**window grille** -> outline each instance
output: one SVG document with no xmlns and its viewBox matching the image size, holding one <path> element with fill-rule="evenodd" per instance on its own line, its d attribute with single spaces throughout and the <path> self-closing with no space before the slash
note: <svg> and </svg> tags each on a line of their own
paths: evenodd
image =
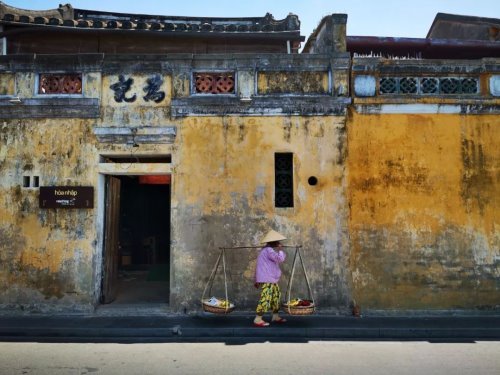
<svg viewBox="0 0 500 375">
<path fill-rule="evenodd" d="M 61 94 L 65 95 L 68 94 L 82 94 L 82 74 L 40 74 L 39 77 L 38 94 Z"/>
<path fill-rule="evenodd" d="M 470 94 L 474 94 L 478 92 L 478 84 L 477 79 L 471 78 L 463 78 L 462 80 L 461 78 L 461 83 L 462 93 Z"/>
<path fill-rule="evenodd" d="M 443 78 L 441 79 L 440 80 L 440 92 L 444 94 L 456 94 L 460 93 L 460 83 L 459 79 L 453 78 Z"/>
<path fill-rule="evenodd" d="M 383 94 L 388 94 L 397 93 L 397 83 L 396 78 L 381 78 L 380 81 L 380 93 Z"/>
<path fill-rule="evenodd" d="M 294 207 L 293 186 L 293 153 L 275 153 L 275 207 Z"/>
<path fill-rule="evenodd" d="M 223 73 L 194 73 L 194 92 L 197 94 L 235 94 L 235 76 L 233 72 L 225 72 Z"/>
<path fill-rule="evenodd" d="M 379 80 L 379 93 L 384 95 L 387 94 L 415 94 L 419 95 L 438 94 L 445 95 L 468 94 L 477 94 L 479 90 L 479 79 L 475 77 L 467 77 L 463 78 L 457 77 L 422 77 L 418 78 L 412 77 L 381 77 Z"/>
<path fill-rule="evenodd" d="M 417 93 L 417 87 L 418 83 L 416 78 L 405 77 L 400 79 L 399 84 L 400 92 L 406 94 L 413 94 Z"/>
<path fill-rule="evenodd" d="M 425 78 L 421 78 L 421 90 L 422 94 L 437 94 L 439 90 L 439 82 L 437 78 L 427 77 Z"/>
</svg>

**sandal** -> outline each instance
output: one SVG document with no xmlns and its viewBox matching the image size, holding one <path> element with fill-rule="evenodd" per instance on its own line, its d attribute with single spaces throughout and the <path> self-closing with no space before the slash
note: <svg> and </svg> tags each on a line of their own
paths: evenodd
<svg viewBox="0 0 500 375">
<path fill-rule="evenodd" d="M 265 327 L 269 326 L 269 323 L 264 321 L 262 321 L 257 323 L 255 322 L 253 323 L 255 327 Z"/>
<path fill-rule="evenodd" d="M 287 319 L 279 317 L 281 318 L 274 320 L 272 320 L 272 323 L 275 323 L 282 324 L 287 322 Z"/>
</svg>

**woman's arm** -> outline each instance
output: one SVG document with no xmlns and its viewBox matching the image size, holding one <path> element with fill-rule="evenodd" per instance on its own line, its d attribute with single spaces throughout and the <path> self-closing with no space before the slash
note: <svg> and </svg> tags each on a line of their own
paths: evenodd
<svg viewBox="0 0 500 375">
<path fill-rule="evenodd" d="M 267 257 L 271 260 L 276 263 L 282 263 L 286 259 L 286 255 L 284 251 L 280 250 L 277 252 L 272 249 L 273 248 L 268 248 L 267 253 Z"/>
</svg>

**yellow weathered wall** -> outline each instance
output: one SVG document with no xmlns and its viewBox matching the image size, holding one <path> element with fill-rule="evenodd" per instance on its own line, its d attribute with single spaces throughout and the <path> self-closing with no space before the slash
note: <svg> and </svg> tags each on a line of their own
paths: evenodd
<svg viewBox="0 0 500 375">
<path fill-rule="evenodd" d="M 264 233 L 273 228 L 285 234 L 290 245 L 303 244 L 308 271 L 317 299 L 325 306 L 344 304 L 347 297 L 347 283 L 344 277 L 347 249 L 344 167 L 345 146 L 345 130 L 343 117 L 195 117 L 182 120 L 177 140 L 178 151 L 173 160 L 175 166 L 172 195 L 173 236 L 175 243 L 173 250 L 173 268 L 172 303 L 182 306 L 198 302 L 220 247 L 258 245 Z M 232 277 L 232 296 L 239 306 L 253 309 L 257 296 L 253 284 L 256 250 L 234 250 L 229 252 L 228 269 Z M 295 208 L 274 208 L 274 156 L 275 152 L 292 152 L 294 156 L 294 184 Z M 305 280 L 299 272 L 295 282 L 297 293 L 304 297 Z M 319 183 L 311 187 L 306 180 L 311 176 L 317 176 Z M 293 251 L 288 250 L 289 260 L 285 268 L 285 275 L 290 269 Z M 286 285 L 287 276 L 283 280 L 283 289 Z"/>
<path fill-rule="evenodd" d="M 59 305 L 72 308 L 88 307 L 98 302 L 102 255 L 103 201 L 99 207 L 98 197 L 103 197 L 103 177 L 99 178 L 99 155 L 170 155 L 172 176 L 171 207 L 171 284 L 170 305 L 173 311 L 198 309 L 199 299 L 221 246 L 259 245 L 260 238 L 272 227 L 289 237 L 287 244 L 301 245 L 315 300 L 323 309 L 347 307 L 351 298 L 367 309 L 447 309 L 488 308 L 499 305 L 499 213 L 499 117 L 494 115 L 408 114 L 359 114 L 353 111 L 345 116 L 203 116 L 171 117 L 172 96 L 187 97 L 190 83 L 187 74 L 163 74 L 165 98 L 161 103 L 144 102 L 142 91 L 149 74 L 129 74 L 136 82 L 126 96 L 137 95 L 135 103 L 116 103 L 109 87 L 119 77 L 95 72 L 85 75 L 84 98 L 100 98 L 100 117 L 95 119 L 49 119 L 7 120 L 0 122 L 0 283 L 6 287 L 0 292 L 0 305 Z M 90 185 L 95 187 L 95 207 L 91 210 L 43 210 L 38 207 L 38 189 L 21 187 L 23 176 L 40 176 L 40 185 Z M 241 309 L 253 309 L 258 295 L 252 282 L 257 250 L 238 250 L 227 253 L 231 298 Z M 117 143 L 99 143 L 94 133 L 94 127 L 177 127 L 174 144 L 140 144 L 139 148 Z M 294 154 L 294 208 L 274 208 L 274 154 L 287 151 Z M 26 99 L 34 96 L 35 73 L 17 73 L 3 76 L 2 86 Z M 294 297 L 306 297 L 305 281 L 299 270 L 294 283 Z M 281 286 L 285 289 L 293 254 L 290 248 Z M 307 184 L 310 176 L 318 178 L 317 186 Z M 282 83 L 289 92 L 296 85 Z"/>
<path fill-rule="evenodd" d="M 87 98 L 102 98 L 101 105 L 102 120 L 87 120 L 70 118 L 58 119 L 23 119 L 1 121 L 0 126 L 0 284 L 5 287 L 0 292 L 0 306 L 16 306 L 23 305 L 33 310 L 42 309 L 92 309 L 98 298 L 100 290 L 100 266 L 102 258 L 102 223 L 97 222 L 100 209 L 98 196 L 103 187 L 98 184 L 99 155 L 114 153 L 125 156 L 131 152 L 131 146 L 116 144 L 98 144 L 92 128 L 96 125 L 127 126 L 145 125 L 150 126 L 164 124 L 169 115 L 170 91 L 170 77 L 165 75 L 161 90 L 166 91 L 166 97 L 161 103 L 145 102 L 142 97 L 145 80 L 152 75 L 134 75 L 135 84 L 127 97 L 136 92 L 137 100 L 133 103 L 116 103 L 109 85 L 117 81 L 117 76 L 106 76 L 101 80 L 101 73 L 91 72 L 84 75 L 83 96 Z M 39 186 L 94 186 L 94 209 L 40 209 L 38 199 L 39 189 L 34 187 L 23 188 L 23 176 L 39 176 Z M 15 81 L 17 94 L 24 98 L 34 97 L 35 73 L 17 73 L 14 79 L 14 74 L 2 74 L 2 87 L 12 95 Z M 140 153 L 165 153 L 165 145 L 141 145 Z"/>
<path fill-rule="evenodd" d="M 40 186 L 61 185 L 80 185 L 95 186 L 97 177 L 95 173 L 96 157 L 94 150 L 91 120 L 46 119 L 40 120 L 15 120 L 3 121 L 0 125 L 0 169 L 1 173 L 0 192 L 0 283 L 0 305 L 28 305 L 42 309 L 48 304 L 72 306 L 76 309 L 89 308 L 92 302 L 93 260 L 95 245 L 95 218 L 93 209 L 40 209 L 38 200 L 39 188 L 23 188 L 23 176 L 29 176 L 32 182 L 35 175 L 40 177 Z"/>
<path fill-rule="evenodd" d="M 495 307 L 500 302 L 500 292 L 498 288 L 500 250 L 499 231 L 500 152 L 497 145 L 500 135 L 500 117 L 493 115 L 372 114 L 364 115 L 351 111 L 348 122 L 348 192 L 350 212 L 349 227 L 351 246 L 350 270 L 353 282 L 353 296 L 361 307 L 376 309 L 438 309 Z"/>
</svg>

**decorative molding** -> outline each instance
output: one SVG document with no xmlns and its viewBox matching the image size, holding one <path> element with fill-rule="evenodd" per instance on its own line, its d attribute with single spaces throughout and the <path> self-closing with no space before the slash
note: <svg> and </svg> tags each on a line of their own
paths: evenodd
<svg viewBox="0 0 500 375">
<path fill-rule="evenodd" d="M 17 100 L 15 102 L 11 99 L 7 101 L 0 101 L 0 119 L 30 118 L 100 118 L 99 99 L 95 98 L 72 98 L 50 97 L 25 99 L 16 97 Z"/>
<path fill-rule="evenodd" d="M 128 144 L 132 145 L 137 144 L 169 144 L 174 143 L 176 136 L 176 126 L 158 126 L 120 127 L 115 127 L 109 126 L 107 127 L 94 127 L 94 134 L 96 135 L 98 142 L 103 143 L 124 144 Z"/>
<path fill-rule="evenodd" d="M 500 114 L 500 105 L 463 104 L 423 104 L 357 104 L 354 106 L 356 111 L 363 114 Z"/>
<path fill-rule="evenodd" d="M 245 115 L 251 116 L 256 115 L 302 115 L 306 116 L 313 115 L 346 115 L 347 106 L 351 104 L 351 98 L 347 97 L 334 97 L 325 95 L 321 96 L 316 95 L 306 96 L 280 95 L 274 95 L 271 97 L 253 96 L 251 101 L 240 101 L 240 98 L 225 97 L 200 97 L 178 98 L 172 99 L 171 108 L 173 117 L 198 116 Z"/>
<path fill-rule="evenodd" d="M 172 167 L 170 163 L 99 163 L 98 168 L 98 173 L 102 174 L 111 175 L 157 175 L 172 174 Z"/>
</svg>

